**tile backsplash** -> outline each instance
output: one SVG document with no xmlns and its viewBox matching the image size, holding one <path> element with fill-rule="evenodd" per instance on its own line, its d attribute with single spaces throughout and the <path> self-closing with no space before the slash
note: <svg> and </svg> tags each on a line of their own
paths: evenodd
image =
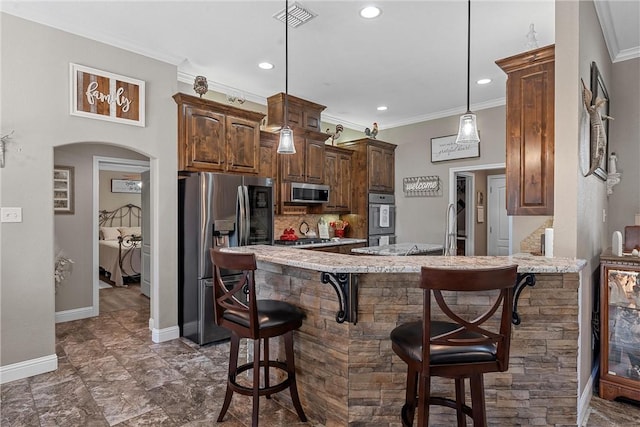
<svg viewBox="0 0 640 427">
<path fill-rule="evenodd" d="M 339 219 L 339 215 L 323 214 L 307 214 L 303 215 L 276 215 L 274 220 L 275 226 L 274 235 L 274 239 L 278 240 L 285 230 L 290 227 L 294 229 L 298 237 L 304 237 L 300 231 L 300 226 L 303 221 L 307 223 L 310 231 L 315 231 L 318 235 L 318 221 L 322 218 L 328 223 Z M 329 233 L 330 237 L 333 237 L 333 229 L 329 226 Z"/>
</svg>

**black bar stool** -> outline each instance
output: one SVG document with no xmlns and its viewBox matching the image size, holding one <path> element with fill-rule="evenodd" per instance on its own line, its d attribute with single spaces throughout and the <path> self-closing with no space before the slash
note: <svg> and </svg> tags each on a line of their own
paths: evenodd
<svg viewBox="0 0 640 427">
<path fill-rule="evenodd" d="M 214 268 L 215 310 L 216 324 L 231 330 L 231 345 L 228 378 L 224 403 L 218 418 L 218 422 L 222 421 L 228 409 L 234 392 L 253 397 L 252 426 L 258 427 L 259 397 L 264 395 L 268 398 L 273 394 L 289 388 L 293 404 L 300 420 L 307 421 L 299 399 L 296 382 L 294 359 L 293 332 L 301 326 L 304 314 L 300 309 L 284 301 L 270 300 L 256 300 L 254 273 L 256 268 L 255 253 L 234 253 L 211 249 L 210 253 Z M 286 362 L 269 360 L 269 338 L 284 335 Z M 239 343 L 241 338 L 254 339 L 254 362 L 238 366 Z M 269 376 L 270 367 L 286 371 L 286 378 L 278 384 L 270 385 Z M 240 373 L 253 369 L 253 379 L 251 388 L 237 383 L 237 377 Z M 241 279 L 226 284 L 220 270 L 241 271 Z M 244 303 L 235 296 L 241 292 L 247 292 L 248 303 Z M 264 343 L 264 358 L 260 360 L 260 341 Z M 263 367 L 263 386 L 260 385 L 260 367 Z"/>
<path fill-rule="evenodd" d="M 399 325 L 390 334 L 393 350 L 408 366 L 407 375 L 406 402 L 401 411 L 402 426 L 412 426 L 416 407 L 418 408 L 418 426 L 428 426 L 429 416 L 429 405 L 440 405 L 456 409 L 458 426 L 466 426 L 466 416 L 472 416 L 474 427 L 486 426 L 483 374 L 487 372 L 505 372 L 508 368 L 512 311 L 513 289 L 516 282 L 517 265 L 501 268 L 462 270 L 421 267 L 421 287 L 424 291 L 423 320 Z M 471 293 L 485 292 L 491 290 L 499 290 L 492 305 L 482 314 L 470 320 L 448 304 L 443 295 L 443 291 Z M 454 379 L 456 399 L 431 396 L 430 381 L 431 376 Z M 431 306 L 431 294 L 448 321 L 433 320 Z M 471 406 L 465 405 L 464 378 L 470 378 Z M 494 317 L 501 305 L 499 325 Z"/>
</svg>

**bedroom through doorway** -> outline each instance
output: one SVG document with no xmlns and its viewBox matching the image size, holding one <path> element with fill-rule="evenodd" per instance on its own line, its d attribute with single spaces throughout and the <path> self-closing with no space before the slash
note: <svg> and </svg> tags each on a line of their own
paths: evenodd
<svg viewBox="0 0 640 427">
<path fill-rule="evenodd" d="M 142 259 L 151 251 L 143 249 L 145 231 L 145 224 L 149 224 L 149 210 L 148 195 L 149 161 L 112 158 L 94 157 L 94 174 L 98 174 L 94 194 L 94 203 L 97 207 L 98 216 L 97 229 L 94 234 L 98 235 L 97 264 L 93 270 L 98 272 L 94 285 L 97 294 L 94 300 L 97 311 L 102 310 L 108 312 L 122 310 L 148 311 L 150 302 L 150 292 L 148 267 Z M 146 183 L 148 188 L 143 188 Z"/>
</svg>

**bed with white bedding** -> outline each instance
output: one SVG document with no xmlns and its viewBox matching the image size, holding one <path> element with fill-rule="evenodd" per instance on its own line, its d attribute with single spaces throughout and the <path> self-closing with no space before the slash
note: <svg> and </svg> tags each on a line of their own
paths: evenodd
<svg viewBox="0 0 640 427">
<path fill-rule="evenodd" d="M 100 234 L 99 239 L 99 265 L 101 273 L 105 274 L 116 286 L 125 286 L 130 282 L 139 281 L 141 269 L 141 249 L 142 243 L 141 226 L 141 207 L 129 204 L 112 211 L 99 211 Z"/>
</svg>

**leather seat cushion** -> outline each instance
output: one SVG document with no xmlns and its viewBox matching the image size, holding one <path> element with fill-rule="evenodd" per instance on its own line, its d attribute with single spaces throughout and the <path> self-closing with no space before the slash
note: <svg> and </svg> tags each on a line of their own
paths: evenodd
<svg viewBox="0 0 640 427">
<path fill-rule="evenodd" d="M 286 324 L 290 324 L 292 329 L 300 326 L 304 317 L 304 312 L 297 307 L 287 302 L 276 300 L 257 300 L 257 306 L 259 325 L 259 329 L 264 329 L 281 326 Z M 249 328 L 249 313 L 232 310 L 227 310 L 223 315 L 224 319 L 241 325 L 245 327 Z"/>
<path fill-rule="evenodd" d="M 496 360 L 496 345 L 442 346 L 444 345 L 432 345 L 430 351 L 430 364 L 434 365 L 449 364 L 459 364 L 492 361 Z M 418 362 L 422 362 L 422 345 L 423 325 L 421 320 L 400 325 L 393 330 L 390 335 L 391 341 L 405 353 L 409 358 Z M 431 337 L 454 330 L 459 326 L 449 322 L 435 321 L 431 323 Z M 483 336 L 476 333 L 468 332 L 461 336 L 468 338 L 479 337 Z"/>
</svg>

